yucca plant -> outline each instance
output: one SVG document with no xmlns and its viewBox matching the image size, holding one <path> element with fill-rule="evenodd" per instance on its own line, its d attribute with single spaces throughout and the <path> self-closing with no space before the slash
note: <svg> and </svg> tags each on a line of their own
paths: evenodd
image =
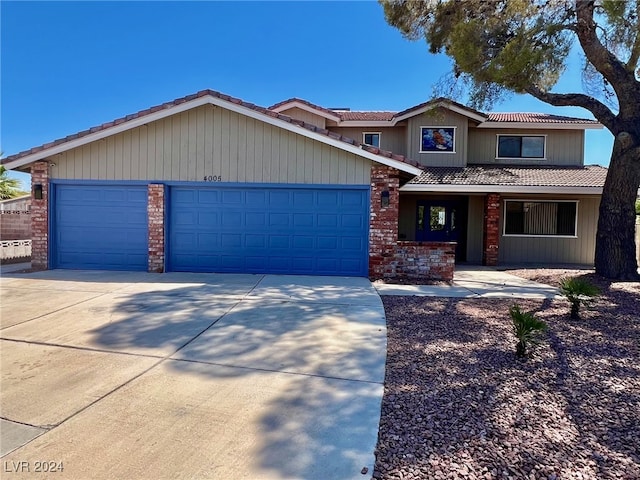
<svg viewBox="0 0 640 480">
<path fill-rule="evenodd" d="M 517 340 L 516 349 L 516 355 L 519 357 L 526 357 L 529 347 L 540 344 L 540 334 L 547 329 L 546 323 L 536 318 L 532 312 L 522 312 L 518 304 L 514 304 L 509 310 L 510 315 L 513 323 L 513 331 Z"/>
<path fill-rule="evenodd" d="M 594 302 L 596 297 L 600 294 L 600 289 L 585 279 L 574 277 L 561 279 L 560 288 L 561 293 L 569 300 L 571 307 L 571 319 L 580 319 L 580 310 L 581 306 L 589 306 Z"/>
</svg>

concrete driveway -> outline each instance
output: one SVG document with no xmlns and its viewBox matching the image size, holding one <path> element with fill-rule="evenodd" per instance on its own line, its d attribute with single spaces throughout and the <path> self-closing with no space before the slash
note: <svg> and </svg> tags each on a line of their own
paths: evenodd
<svg viewBox="0 0 640 480">
<path fill-rule="evenodd" d="M 69 271 L 3 275 L 1 281 L 1 442 L 3 478 L 91 478 L 340 479 L 371 478 L 383 390 L 386 347 L 386 325 L 381 299 L 368 280 L 359 278 L 285 276 Z"/>
</svg>

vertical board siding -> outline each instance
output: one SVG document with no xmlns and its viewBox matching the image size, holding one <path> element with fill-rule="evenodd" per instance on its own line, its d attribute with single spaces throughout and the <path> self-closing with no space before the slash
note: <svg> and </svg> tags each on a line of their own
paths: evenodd
<svg viewBox="0 0 640 480">
<path fill-rule="evenodd" d="M 468 118 L 444 108 L 439 108 L 408 119 L 407 135 L 408 133 L 408 157 L 418 161 L 424 165 L 433 166 L 462 167 L 466 165 L 467 156 L 468 128 Z M 421 148 L 421 127 L 438 127 L 436 126 L 451 127 L 457 127 L 455 133 L 455 153 L 419 153 Z"/>
<path fill-rule="evenodd" d="M 401 155 L 407 155 L 406 127 L 402 126 L 394 127 L 327 127 L 331 131 L 360 142 L 363 142 L 363 132 L 380 132 L 380 148 Z"/>
<path fill-rule="evenodd" d="M 52 178 L 63 179 L 177 181 L 203 181 L 205 176 L 220 176 L 223 182 L 335 184 L 369 184 L 371 161 L 342 150 L 219 107 L 205 105 L 65 152 L 53 158 Z"/>
<path fill-rule="evenodd" d="M 468 164 L 485 164 L 489 163 L 508 164 L 572 165 L 582 165 L 584 149 L 584 130 L 536 130 L 514 129 L 489 129 L 469 128 L 469 147 Z M 497 134 L 508 135 L 546 135 L 546 160 L 532 159 L 496 159 Z"/>
<path fill-rule="evenodd" d="M 500 263 L 567 263 L 591 265 L 594 263 L 596 230 L 599 211 L 599 198 L 591 197 L 545 196 L 538 197 L 509 195 L 504 197 L 501 203 L 501 213 L 499 259 Z M 504 236 L 504 201 L 513 199 L 542 200 L 578 200 L 577 214 L 578 218 L 577 229 L 577 238 L 527 237 Z"/>
<path fill-rule="evenodd" d="M 296 107 L 280 112 L 281 114 L 286 115 L 290 117 L 322 128 L 326 128 L 326 119 L 321 116 Z"/>
</svg>

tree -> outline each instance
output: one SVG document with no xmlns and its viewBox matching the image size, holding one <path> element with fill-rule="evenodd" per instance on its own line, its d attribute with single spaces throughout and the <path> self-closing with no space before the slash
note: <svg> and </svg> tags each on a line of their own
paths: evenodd
<svg viewBox="0 0 640 480">
<path fill-rule="evenodd" d="M 4 166 L 0 166 L 0 200 L 8 199 L 13 198 L 22 194 L 23 192 L 19 189 L 20 183 L 18 180 L 8 177 L 8 174 Z"/>
<path fill-rule="evenodd" d="M 510 92 L 529 95 L 555 106 L 578 106 L 586 109 L 614 135 L 614 144 L 601 202 L 596 240 L 595 266 L 598 274 L 615 279 L 639 279 L 635 254 L 635 202 L 640 184 L 640 31 L 640 0 L 438 0 L 379 0 L 383 6 L 387 22 L 411 39 L 426 38 L 431 53 L 444 53 L 453 59 L 453 78 L 456 85 L 462 85 L 469 90 L 472 105 L 484 109 Z M 568 67 L 568 58 L 574 45 L 578 46 L 583 58 L 582 76 L 584 93 L 557 93 L 551 91 Z"/>
</svg>

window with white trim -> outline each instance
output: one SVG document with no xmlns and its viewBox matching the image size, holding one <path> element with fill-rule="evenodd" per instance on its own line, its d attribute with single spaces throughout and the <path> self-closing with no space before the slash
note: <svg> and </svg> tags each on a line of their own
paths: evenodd
<svg viewBox="0 0 640 480">
<path fill-rule="evenodd" d="M 363 143 L 372 146 L 380 148 L 380 139 L 381 133 L 379 132 L 364 132 L 363 135 Z"/>
<path fill-rule="evenodd" d="M 497 135 L 497 158 L 511 158 L 545 159 L 546 151 L 546 137 L 542 135 Z"/>
<path fill-rule="evenodd" d="M 505 200 L 504 235 L 525 236 L 544 236 L 577 237 L 577 201 L 537 201 Z"/>
</svg>

